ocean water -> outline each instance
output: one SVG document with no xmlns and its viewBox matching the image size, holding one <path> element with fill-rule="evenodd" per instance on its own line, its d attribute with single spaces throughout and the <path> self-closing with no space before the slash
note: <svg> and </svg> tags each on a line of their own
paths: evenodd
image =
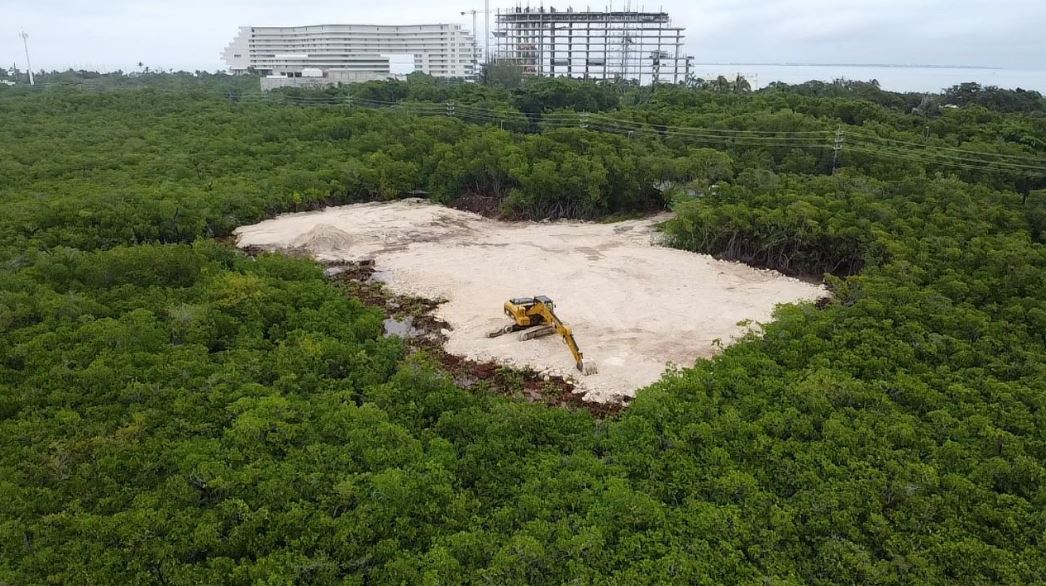
<svg viewBox="0 0 1046 586">
<path fill-rule="evenodd" d="M 825 65 L 699 64 L 693 64 L 695 76 L 711 80 L 720 75 L 730 78 L 740 74 L 750 81 L 754 89 L 762 88 L 775 81 L 793 84 L 816 80 L 829 82 L 838 79 L 868 81 L 875 78 L 883 89 L 898 92 L 935 92 L 965 82 L 973 82 L 1010 89 L 1022 88 L 1046 93 L 1046 70 L 958 68 L 936 67 Z"/>
</svg>

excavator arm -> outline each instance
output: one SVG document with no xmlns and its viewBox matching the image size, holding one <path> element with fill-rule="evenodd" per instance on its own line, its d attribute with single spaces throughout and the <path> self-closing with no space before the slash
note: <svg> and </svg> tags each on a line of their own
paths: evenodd
<svg viewBox="0 0 1046 586">
<path fill-rule="evenodd" d="M 575 361 L 577 370 L 585 374 L 593 374 L 592 369 L 586 370 L 583 359 L 583 355 L 578 346 L 573 336 L 572 329 L 560 320 L 551 307 L 545 303 L 538 302 L 534 304 L 531 312 L 541 316 L 544 322 L 554 327 L 556 332 L 560 335 L 568 347 Z"/>
</svg>

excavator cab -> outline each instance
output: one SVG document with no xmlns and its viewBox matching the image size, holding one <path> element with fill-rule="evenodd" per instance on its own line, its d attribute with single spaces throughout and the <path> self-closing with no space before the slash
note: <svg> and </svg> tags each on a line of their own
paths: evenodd
<svg viewBox="0 0 1046 586">
<path fill-rule="evenodd" d="M 510 305 L 524 307 L 528 309 L 532 307 L 539 302 L 545 304 L 550 309 L 554 309 L 554 303 L 551 298 L 544 295 L 537 295 L 539 296 L 527 297 L 522 297 L 510 299 L 506 304 L 506 308 Z"/>
<path fill-rule="evenodd" d="M 595 374 L 596 370 L 594 364 L 585 365 L 582 354 L 574 339 L 571 328 L 561 321 L 554 312 L 555 305 L 551 298 L 543 295 L 513 298 L 504 304 L 504 312 L 514 322 L 488 333 L 491 338 L 514 332 L 520 331 L 519 340 L 524 341 L 556 333 L 560 335 L 570 350 L 575 360 L 577 369 L 585 375 Z"/>
</svg>

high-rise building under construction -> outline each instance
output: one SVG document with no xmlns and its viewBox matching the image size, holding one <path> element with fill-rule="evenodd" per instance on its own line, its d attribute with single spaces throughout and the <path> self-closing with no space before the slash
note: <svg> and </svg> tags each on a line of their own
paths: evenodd
<svg viewBox="0 0 1046 586">
<path fill-rule="evenodd" d="M 561 11 L 551 8 L 527 6 L 498 11 L 496 15 L 494 62 L 520 66 L 524 75 L 566 76 L 590 79 L 614 80 L 625 79 L 645 83 L 674 83 L 685 81 L 690 71 L 691 59 L 684 52 L 685 28 L 673 26 L 666 12 L 610 11 L 576 11 L 571 8 Z"/>
</svg>

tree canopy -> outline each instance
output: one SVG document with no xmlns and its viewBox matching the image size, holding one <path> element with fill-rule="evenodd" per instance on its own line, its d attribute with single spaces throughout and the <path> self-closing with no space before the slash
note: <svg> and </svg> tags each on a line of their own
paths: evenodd
<svg viewBox="0 0 1046 586">
<path fill-rule="evenodd" d="M 319 100 L 282 103 L 252 99 L 243 79 L 185 75 L 113 76 L 87 88 L 73 73 L 41 89 L 0 86 L 0 536 L 0 583 L 166 584 L 563 583 L 1040 583 L 1046 579 L 1046 184 L 1036 171 L 997 163 L 1046 156 L 1041 96 L 1022 95 L 1020 106 L 964 88 L 932 98 L 960 107 L 913 113 L 925 96 L 891 94 L 869 84 L 778 86 L 756 92 L 705 87 L 621 87 L 562 80 L 528 81 L 513 90 L 417 77 L 289 96 L 350 96 L 395 104 L 453 101 L 504 114 L 504 121 L 417 113 Z M 677 247 L 825 280 L 832 296 L 816 304 L 788 305 L 715 358 L 674 368 L 617 417 L 607 419 L 459 388 L 433 361 L 382 335 L 382 315 L 328 280 L 315 262 L 272 254 L 248 257 L 224 241 L 235 227 L 281 212 L 417 194 L 507 218 L 586 217 L 673 209 L 664 234 Z M 842 129 L 857 144 L 833 162 L 833 150 L 779 137 Z M 955 165 L 939 153 L 970 153 L 987 163 Z M 585 124 L 552 124 L 583 111 L 602 114 Z M 743 140 L 730 131 L 761 132 L 775 140 Z"/>
</svg>

